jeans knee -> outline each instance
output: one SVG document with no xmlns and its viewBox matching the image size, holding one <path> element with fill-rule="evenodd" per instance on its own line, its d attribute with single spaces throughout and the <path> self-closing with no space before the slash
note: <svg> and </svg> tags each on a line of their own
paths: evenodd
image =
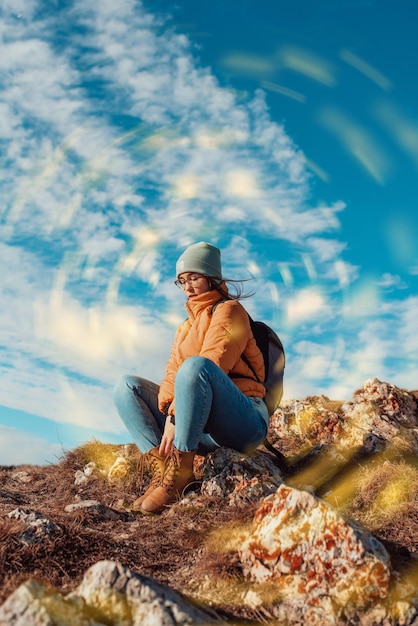
<svg viewBox="0 0 418 626">
<path fill-rule="evenodd" d="M 214 366 L 213 362 L 205 357 L 198 356 L 194 356 L 186 359 L 181 366 L 178 371 L 176 377 L 176 382 L 179 380 L 184 380 L 188 382 L 195 381 L 199 375 L 209 367 Z"/>
<path fill-rule="evenodd" d="M 131 395 L 134 384 L 133 377 L 129 375 L 122 375 L 118 380 L 114 386 L 112 392 L 112 398 L 115 405 L 117 406 L 118 402 L 128 393 Z"/>
</svg>

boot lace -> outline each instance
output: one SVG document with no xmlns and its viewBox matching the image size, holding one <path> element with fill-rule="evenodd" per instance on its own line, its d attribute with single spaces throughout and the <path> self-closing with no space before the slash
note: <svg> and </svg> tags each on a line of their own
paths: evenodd
<svg viewBox="0 0 418 626">
<path fill-rule="evenodd" d="M 163 487 L 170 493 L 174 490 L 175 482 L 177 477 L 179 473 L 181 461 L 181 453 L 177 449 L 173 449 L 169 456 L 168 456 L 166 460 L 166 464 L 164 474 L 162 478 L 161 485 Z"/>
<path fill-rule="evenodd" d="M 159 485 L 162 481 L 165 469 L 165 465 L 149 451 L 141 455 L 138 461 L 138 465 L 137 466 L 140 477 L 141 483 L 144 483 L 145 474 L 151 474 L 151 478 L 148 485 Z"/>
<path fill-rule="evenodd" d="M 151 472 L 151 479 L 150 484 L 155 485 L 161 483 L 164 475 L 165 469 L 165 464 L 163 465 L 155 456 L 150 453 L 147 453 L 146 465 L 147 469 Z"/>
</svg>

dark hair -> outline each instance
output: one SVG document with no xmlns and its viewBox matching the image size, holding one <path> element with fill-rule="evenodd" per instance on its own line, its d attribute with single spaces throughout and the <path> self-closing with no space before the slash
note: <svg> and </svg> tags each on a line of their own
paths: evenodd
<svg viewBox="0 0 418 626">
<path fill-rule="evenodd" d="M 224 278 L 220 279 L 213 277 L 208 276 L 210 283 L 210 289 L 218 291 L 225 299 L 235 300 L 239 300 L 249 298 L 253 296 L 256 292 L 244 293 L 244 287 L 243 283 L 253 280 L 252 278 L 248 279 L 237 280 Z M 223 286 L 224 283 L 228 285 L 233 287 L 235 293 L 229 293 L 229 290 L 225 290 Z"/>
</svg>

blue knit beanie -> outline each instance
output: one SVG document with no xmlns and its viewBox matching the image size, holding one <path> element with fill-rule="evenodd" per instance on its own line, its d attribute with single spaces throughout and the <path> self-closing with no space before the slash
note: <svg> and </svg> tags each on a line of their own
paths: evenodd
<svg viewBox="0 0 418 626">
<path fill-rule="evenodd" d="M 179 258 L 176 264 L 176 276 L 186 272 L 197 272 L 212 277 L 221 279 L 222 275 L 220 250 L 214 246 L 206 242 L 198 242 L 188 247 Z"/>
</svg>

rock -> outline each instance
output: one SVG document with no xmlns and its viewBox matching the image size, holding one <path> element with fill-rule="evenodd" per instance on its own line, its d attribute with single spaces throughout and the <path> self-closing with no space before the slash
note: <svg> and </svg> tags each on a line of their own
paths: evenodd
<svg viewBox="0 0 418 626">
<path fill-rule="evenodd" d="M 101 519 L 106 520 L 115 520 L 119 519 L 124 516 L 117 511 L 106 506 L 102 504 L 97 500 L 83 500 L 78 502 L 70 504 L 64 507 L 65 512 L 70 513 L 79 510 L 87 510 L 98 515 Z"/>
<path fill-rule="evenodd" d="M 188 624 L 209 624 L 220 620 L 212 613 L 199 608 L 178 593 L 148 577 L 138 574 L 116 562 L 110 561 L 99 561 L 86 572 L 80 585 L 74 592 L 65 597 L 58 593 L 47 589 L 35 581 L 30 581 L 20 586 L 6 601 L 0 608 L 0 626 L 55 626 L 59 624 L 70 626 L 169 626 Z"/>
<path fill-rule="evenodd" d="M 97 500 L 82 500 L 65 506 L 65 512 L 73 512 L 77 510 L 86 510 L 98 511 L 103 505 Z"/>
<path fill-rule="evenodd" d="M 69 600 L 57 593 L 48 589 L 33 579 L 21 585 L 0 607 L 0 626 L 54 626 L 58 625 L 73 626 L 98 626 L 109 623 L 96 621 L 93 617 L 88 615 L 88 607 L 85 607 L 84 602 L 76 598 Z"/>
<path fill-rule="evenodd" d="M 86 477 L 90 477 L 94 472 L 96 469 L 97 471 L 97 466 L 95 462 L 93 461 L 91 461 L 85 466 L 83 470 Z"/>
<path fill-rule="evenodd" d="M 361 611 L 378 600 L 387 597 L 390 572 L 390 563 L 388 554 L 380 542 L 360 528 L 346 522 L 330 507 L 311 494 L 282 485 L 276 492 L 263 500 L 254 517 L 253 530 L 240 549 L 239 554 L 244 573 L 249 580 L 258 583 L 273 582 L 279 603 L 274 616 L 280 619 L 289 618 L 289 612 L 304 623 L 315 624 L 336 624 L 346 605 L 354 605 Z M 268 591 L 271 595 L 271 583 Z"/>
<path fill-rule="evenodd" d="M 87 482 L 88 481 L 88 477 L 85 475 L 84 471 L 78 470 L 75 473 L 75 477 L 74 484 L 77 486 L 79 486 Z"/>
<path fill-rule="evenodd" d="M 125 477 L 129 469 L 129 464 L 126 458 L 121 456 L 118 456 L 113 464 L 109 470 L 108 475 L 108 479 L 111 481 L 119 480 L 124 477 Z"/>
<path fill-rule="evenodd" d="M 27 545 L 39 543 L 47 538 L 51 538 L 61 531 L 60 527 L 50 520 L 46 518 L 40 513 L 36 511 L 27 509 L 17 508 L 8 514 L 8 518 L 20 520 L 26 524 L 26 530 L 21 534 L 21 542 Z"/>
<path fill-rule="evenodd" d="M 12 473 L 10 478 L 14 481 L 23 483 L 27 483 L 32 482 L 33 478 L 33 476 L 28 472 L 23 470 L 21 471 L 17 471 Z"/>
<path fill-rule="evenodd" d="M 361 626 L 418 626 L 418 614 L 415 608 L 408 603 L 404 603 L 398 602 L 388 609 L 388 607 L 382 604 L 378 604 L 370 608 L 366 613 L 354 621 Z M 352 619 L 355 619 L 354 614 Z"/>
<path fill-rule="evenodd" d="M 74 484 L 78 486 L 88 482 L 88 478 L 97 470 L 97 466 L 95 462 L 89 462 L 83 469 L 83 471 L 79 470 L 75 471 L 75 479 Z"/>
<path fill-rule="evenodd" d="M 296 401 L 285 401 L 275 412 L 271 418 L 269 429 L 269 439 L 276 441 L 287 441 L 291 448 L 291 453 L 297 452 L 298 447 L 304 446 L 308 443 L 310 447 L 335 443 L 342 431 L 342 419 L 334 406 L 339 404 L 331 401 L 324 396 L 318 396 Z"/>
<path fill-rule="evenodd" d="M 94 605 L 96 610 L 103 611 L 105 616 L 113 620 L 115 624 L 121 625 L 120 617 L 125 612 L 131 616 L 132 622 L 127 621 L 126 624 L 136 624 L 144 626 L 169 626 L 177 624 L 210 623 L 217 621 L 212 614 L 201 609 L 188 602 L 183 596 L 149 577 L 138 574 L 116 562 L 108 561 L 101 561 L 92 566 L 86 573 L 76 592 L 77 596 L 82 597 L 88 605 Z"/>
<path fill-rule="evenodd" d="M 391 613 L 392 613 L 395 623 L 399 626 L 408 626 L 413 625 L 418 626 L 418 610 L 414 607 L 408 602 L 403 601 L 399 601 L 394 603 Z"/>
<path fill-rule="evenodd" d="M 416 399 L 414 395 L 386 382 L 382 382 L 375 377 L 365 382 L 362 389 L 355 392 L 352 399 L 344 403 L 342 407 L 342 414 L 344 418 L 344 431 L 339 443 L 341 447 L 348 446 L 353 448 L 363 446 L 366 438 L 372 436 L 377 446 L 379 440 L 389 443 L 409 453 L 418 454 L 418 423 L 417 419 L 418 407 Z"/>
<path fill-rule="evenodd" d="M 366 381 L 361 389 L 357 390 L 349 401 L 342 403 L 331 401 L 324 396 L 309 397 L 304 400 L 282 402 L 281 406 L 272 417 L 269 429 L 269 438 L 274 442 L 279 442 L 287 447 L 290 455 L 298 454 L 306 447 L 333 445 L 342 453 L 350 457 L 353 450 L 361 450 L 365 453 L 377 453 L 389 444 L 395 446 L 402 451 L 413 454 L 418 454 L 418 403 L 416 395 L 373 377 Z"/>
<path fill-rule="evenodd" d="M 202 474 L 201 494 L 195 500 L 213 497 L 227 499 L 229 506 L 239 506 L 242 502 L 255 501 L 271 493 L 275 492 L 278 486 L 283 482 L 280 471 L 274 463 L 269 455 L 258 450 L 252 457 L 228 448 L 219 448 L 208 456 L 204 462 L 201 470 Z"/>
</svg>

